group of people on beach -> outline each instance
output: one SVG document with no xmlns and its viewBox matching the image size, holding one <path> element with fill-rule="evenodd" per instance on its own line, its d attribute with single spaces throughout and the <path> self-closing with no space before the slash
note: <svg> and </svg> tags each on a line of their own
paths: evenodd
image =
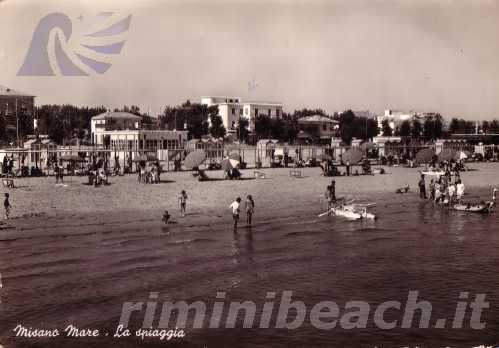
<svg viewBox="0 0 499 348">
<path fill-rule="evenodd" d="M 242 199 L 238 196 L 229 206 L 232 212 L 234 233 L 237 233 L 238 229 L 238 225 L 240 217 L 241 211 L 241 205 Z M 255 207 L 255 203 L 252 195 L 247 195 L 244 208 L 246 215 L 246 222 L 248 226 L 252 226 L 252 219 L 254 212 Z M 181 217 L 186 217 L 187 203 L 188 197 L 186 191 L 182 190 L 179 195 L 178 200 L 180 207 L 180 213 Z M 163 215 L 163 222 L 167 224 L 176 223 L 171 218 L 171 216 L 167 209 Z"/>
<path fill-rule="evenodd" d="M 138 182 L 143 183 L 160 183 L 161 167 L 158 161 L 153 162 L 150 166 L 148 171 L 145 161 L 143 162 L 139 162 L 139 167 L 137 171 L 138 173 Z"/>
<path fill-rule="evenodd" d="M 232 210 L 234 233 L 237 233 L 240 214 L 241 198 L 237 196 L 236 200 L 231 203 L 229 207 Z M 254 213 L 255 205 L 252 195 L 248 195 L 245 202 L 246 222 L 248 226 L 252 226 L 252 218 Z"/>
<path fill-rule="evenodd" d="M 465 186 L 462 182 L 459 175 L 456 173 L 453 181 L 449 170 L 444 175 L 438 176 L 437 179 L 431 179 L 428 187 L 429 189 L 429 195 L 427 195 L 425 176 L 423 173 L 418 184 L 420 193 L 420 198 L 430 200 L 436 203 L 450 204 L 455 203 L 461 203 L 465 190 Z"/>
</svg>

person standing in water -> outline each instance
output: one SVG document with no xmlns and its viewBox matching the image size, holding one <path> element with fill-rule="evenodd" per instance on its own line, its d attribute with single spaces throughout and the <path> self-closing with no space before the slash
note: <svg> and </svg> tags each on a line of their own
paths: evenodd
<svg viewBox="0 0 499 348">
<path fill-rule="evenodd" d="M 429 186 L 430 192 L 429 200 L 434 200 L 435 196 L 435 184 L 434 179 L 431 179 Z"/>
<path fill-rule="evenodd" d="M 182 190 L 179 197 L 180 208 L 181 216 L 184 217 L 186 216 L 186 204 L 188 197 L 185 190 Z"/>
<path fill-rule="evenodd" d="M 6 220 L 9 219 L 10 214 L 11 206 L 9 199 L 9 193 L 5 193 L 4 207 L 5 209 L 5 218 Z"/>
<path fill-rule="evenodd" d="M 255 205 L 254 201 L 251 195 L 248 195 L 245 203 L 246 205 L 246 221 L 249 226 L 253 225 L 252 224 L 252 217 L 254 213 L 254 209 Z"/>
<path fill-rule="evenodd" d="M 423 199 L 427 199 L 426 188 L 425 180 L 424 175 L 425 174 L 422 174 L 420 180 L 418 184 L 420 192 L 420 198 Z"/>
<path fill-rule="evenodd" d="M 332 180 L 330 187 L 330 195 L 332 203 L 335 203 L 336 202 L 335 187 L 335 180 Z"/>
<path fill-rule="evenodd" d="M 465 189 L 465 186 L 460 179 L 456 183 L 456 198 L 458 203 L 461 204 Z"/>
<path fill-rule="evenodd" d="M 240 212 L 240 206 L 241 198 L 239 197 L 237 197 L 235 201 L 231 203 L 232 204 L 228 207 L 232 209 L 233 220 L 234 224 L 234 233 L 237 233 L 238 224 Z"/>
</svg>

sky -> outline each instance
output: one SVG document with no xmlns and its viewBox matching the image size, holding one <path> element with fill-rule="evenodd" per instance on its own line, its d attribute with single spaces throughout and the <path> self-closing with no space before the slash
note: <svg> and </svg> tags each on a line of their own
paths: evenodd
<svg viewBox="0 0 499 348">
<path fill-rule="evenodd" d="M 43 0 L 0 0 L 0 84 L 37 95 L 36 104 L 62 103 L 113 108 L 134 104 L 155 115 L 166 105 L 176 105 L 188 99 L 198 103 L 201 96 L 218 95 L 238 96 L 244 100 L 282 102 L 287 113 L 299 108 L 321 108 L 330 113 L 347 109 L 368 110 L 379 113 L 386 109 L 427 111 L 440 112 L 445 118 L 458 117 L 475 120 L 499 118 L 499 1 L 472 0 L 466 1 L 391 1 L 371 0 L 316 1 L 162 0 Z M 72 36 L 66 37 L 56 25 L 50 32 L 47 51 L 53 70 L 57 72 L 58 62 L 54 57 L 54 38 L 58 36 L 66 53 L 73 58 L 76 51 L 113 65 L 104 73 L 100 74 L 86 68 L 90 76 L 17 76 L 27 54 L 35 29 L 42 18 L 56 12 L 68 17 L 72 24 Z M 97 38 L 84 35 L 112 25 L 130 16 L 131 22 L 128 32 Z M 98 55 L 81 48 L 81 44 L 107 45 L 126 40 L 120 54 Z M 97 16 L 105 11 L 113 15 L 104 19 Z"/>
</svg>

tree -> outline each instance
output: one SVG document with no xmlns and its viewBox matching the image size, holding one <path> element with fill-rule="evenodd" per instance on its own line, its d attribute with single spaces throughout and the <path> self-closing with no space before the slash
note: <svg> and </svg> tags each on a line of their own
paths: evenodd
<svg viewBox="0 0 499 348">
<path fill-rule="evenodd" d="M 448 128 L 448 132 L 451 134 L 455 134 L 459 130 L 460 124 L 458 119 L 453 117 L 450 123 Z"/>
<path fill-rule="evenodd" d="M 51 139 L 58 144 L 62 144 L 65 137 L 65 133 L 64 124 L 60 117 L 56 115 L 50 122 L 48 126 L 48 134 L 50 139 Z"/>
<path fill-rule="evenodd" d="M 482 124 L 481 129 L 482 127 L 482 132 L 486 134 L 489 130 L 490 129 L 490 125 L 488 121 L 483 121 Z"/>
<path fill-rule="evenodd" d="M 223 120 L 222 119 L 219 115 L 215 114 L 210 114 L 210 121 L 211 125 L 209 129 L 209 131 L 212 137 L 217 138 L 223 138 L 226 134 L 226 130 L 223 124 Z"/>
<path fill-rule="evenodd" d="M 0 115 L 0 140 L 4 141 L 8 140 L 6 138 L 6 123 L 4 117 Z"/>
<path fill-rule="evenodd" d="M 421 123 L 418 119 L 414 119 L 412 123 L 412 125 L 411 134 L 413 138 L 419 138 L 421 135 L 422 131 L 422 127 Z"/>
<path fill-rule="evenodd" d="M 411 122 L 408 120 L 404 120 L 401 124 L 399 130 L 399 135 L 402 136 L 406 137 L 411 135 Z"/>
<path fill-rule="evenodd" d="M 355 137 L 356 133 L 356 127 L 355 120 L 356 118 L 352 110 L 347 110 L 338 115 L 339 123 L 339 132 L 340 136 L 344 142 L 349 143 Z"/>
<path fill-rule="evenodd" d="M 254 125 L 254 131 L 257 138 L 258 139 L 270 138 L 271 136 L 271 132 L 272 122 L 270 117 L 266 115 L 260 115 L 255 118 Z"/>
<path fill-rule="evenodd" d="M 433 125 L 434 127 L 433 121 L 429 118 L 427 118 L 424 123 L 423 128 L 423 138 L 424 136 L 425 140 L 429 140 L 433 139 Z"/>
<path fill-rule="evenodd" d="M 382 132 L 383 136 L 392 136 L 393 132 L 392 128 L 391 128 L 388 120 L 386 119 L 385 118 L 382 122 Z"/>
<path fill-rule="evenodd" d="M 281 140 L 285 140 L 287 131 L 286 126 L 286 125 L 282 119 L 278 118 L 273 118 L 275 119 L 271 119 L 270 128 L 270 130 L 271 138 Z"/>
<path fill-rule="evenodd" d="M 489 126 L 491 134 L 492 133 L 499 133 L 499 121 L 497 119 L 493 119 L 495 120 L 492 120 Z"/>
<path fill-rule="evenodd" d="M 238 122 L 237 123 L 237 135 L 240 142 L 246 142 L 247 137 L 249 133 L 248 126 L 249 126 L 249 122 L 248 119 L 244 118 L 239 118 Z"/>
<path fill-rule="evenodd" d="M 443 133 L 443 129 L 444 123 L 443 118 L 438 112 L 434 117 L 433 121 L 434 125 L 433 135 L 434 139 L 441 138 Z"/>
<path fill-rule="evenodd" d="M 379 129 L 377 121 L 373 119 L 367 119 L 365 137 L 366 138 L 362 137 L 364 140 L 371 139 L 375 137 L 379 134 Z"/>
</svg>

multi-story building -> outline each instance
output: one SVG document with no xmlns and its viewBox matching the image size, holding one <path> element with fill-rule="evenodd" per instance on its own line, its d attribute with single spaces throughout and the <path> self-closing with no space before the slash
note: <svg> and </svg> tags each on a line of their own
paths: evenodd
<svg viewBox="0 0 499 348">
<path fill-rule="evenodd" d="M 34 102 L 35 96 L 0 85 L 0 117 L 2 120 L 5 128 L 0 131 L 4 134 L 0 134 L 4 141 L 11 141 L 16 139 L 18 118 L 22 115 L 26 116 L 32 119 L 34 114 Z"/>
<path fill-rule="evenodd" d="M 431 112 L 402 111 L 388 109 L 384 111 L 384 115 L 377 116 L 377 120 L 380 131 L 380 136 L 382 133 L 382 124 L 384 120 L 388 120 L 388 123 L 393 132 L 405 121 L 409 121 L 411 122 L 416 119 L 420 120 L 423 123 L 426 119 L 430 117 L 434 117 L 437 113 Z"/>
<path fill-rule="evenodd" d="M 260 102 L 242 101 L 240 97 L 209 96 L 201 97 L 201 104 L 209 106 L 217 105 L 219 110 L 219 115 L 222 119 L 224 127 L 226 128 L 228 132 L 234 132 L 240 118 L 246 118 L 249 122 L 249 130 L 254 131 L 254 121 L 257 116 L 264 115 L 273 118 L 277 118 L 282 117 L 282 103 L 266 102 Z"/>
</svg>

